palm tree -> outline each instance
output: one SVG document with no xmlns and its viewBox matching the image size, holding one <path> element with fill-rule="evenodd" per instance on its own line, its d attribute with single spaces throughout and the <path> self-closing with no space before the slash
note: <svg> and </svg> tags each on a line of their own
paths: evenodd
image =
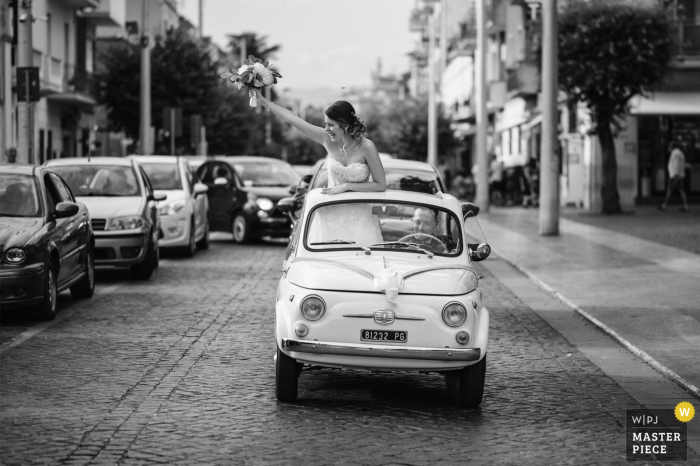
<svg viewBox="0 0 700 466">
<path fill-rule="evenodd" d="M 227 34 L 228 40 L 229 56 L 231 63 L 237 67 L 243 66 L 242 60 L 252 55 L 265 61 L 275 57 L 276 53 L 280 51 L 281 47 L 279 44 L 270 46 L 267 45 L 268 36 L 259 36 L 254 32 L 245 32 L 239 35 Z"/>
</svg>

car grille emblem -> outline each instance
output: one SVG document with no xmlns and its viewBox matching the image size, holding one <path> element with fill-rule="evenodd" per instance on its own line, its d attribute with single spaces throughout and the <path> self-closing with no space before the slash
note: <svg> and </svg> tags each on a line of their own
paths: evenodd
<svg viewBox="0 0 700 466">
<path fill-rule="evenodd" d="M 393 323 L 395 319 L 395 312 L 390 309 L 379 309 L 374 311 L 374 321 L 379 324 L 386 325 Z"/>
</svg>

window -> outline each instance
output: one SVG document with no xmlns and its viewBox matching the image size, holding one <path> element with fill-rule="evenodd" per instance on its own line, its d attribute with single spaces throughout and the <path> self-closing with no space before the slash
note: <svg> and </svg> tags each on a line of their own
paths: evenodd
<svg viewBox="0 0 700 466">
<path fill-rule="evenodd" d="M 54 173 L 50 173 L 49 175 L 62 201 L 67 202 L 75 202 L 69 188 L 65 185 L 63 181 Z"/>
</svg>

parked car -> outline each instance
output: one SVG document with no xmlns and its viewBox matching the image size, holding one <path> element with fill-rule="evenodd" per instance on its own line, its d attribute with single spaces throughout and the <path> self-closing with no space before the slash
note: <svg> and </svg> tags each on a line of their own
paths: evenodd
<svg viewBox="0 0 700 466">
<path fill-rule="evenodd" d="M 439 192 L 446 192 L 445 185 L 438 172 L 433 166 L 427 163 L 423 162 L 399 159 L 382 158 L 382 164 L 384 168 L 387 184 L 387 189 L 422 192 L 432 194 Z M 316 163 L 314 167 L 312 180 L 309 187 L 311 189 L 327 186 L 328 178 L 326 160 L 324 159 Z"/>
<path fill-rule="evenodd" d="M 290 189 L 294 189 L 301 178 L 291 165 L 279 159 L 254 156 L 228 156 L 209 159 L 201 164 L 197 171 L 200 178 L 208 187 L 209 209 L 209 223 L 212 231 L 223 231 L 232 232 L 235 243 L 244 243 L 266 236 L 279 238 L 289 236 L 291 229 L 291 220 L 277 208 L 278 200 L 290 195 Z"/>
<path fill-rule="evenodd" d="M 130 267 L 135 278 L 145 280 L 150 278 L 159 261 L 159 245 L 160 223 L 156 202 L 168 198 L 165 194 L 156 194 L 146 173 L 136 160 L 132 159 L 108 157 L 94 157 L 92 158 L 71 158 L 50 160 L 46 163 L 65 179 L 78 200 L 86 205 L 90 213 L 92 227 L 95 233 L 95 264 L 101 266 Z"/>
<path fill-rule="evenodd" d="M 184 158 L 176 156 L 130 156 L 136 159 L 146 172 L 156 194 L 165 194 L 168 200 L 158 203 L 158 212 L 160 217 L 162 236 L 159 244 L 161 248 L 181 249 L 187 257 L 193 257 L 196 249 L 209 249 L 208 200 L 206 194 L 208 187 L 200 181 L 195 171 Z"/>
<path fill-rule="evenodd" d="M 94 238 L 87 207 L 76 201 L 70 189 L 56 172 L 50 168 L 27 165 L 3 164 L 0 168 L 0 309 L 34 307 L 42 318 L 50 320 L 56 317 L 57 293 L 69 288 L 74 297 L 85 298 L 91 297 L 94 292 Z"/>
<path fill-rule="evenodd" d="M 315 189 L 308 193 L 300 220 L 291 241 L 292 255 L 284 262 L 282 277 L 278 286 L 275 310 L 276 356 L 276 396 L 281 401 L 294 401 L 298 395 L 298 379 L 305 369 L 331 368 L 394 371 L 439 372 L 459 379 L 459 404 L 478 407 L 483 398 L 489 330 L 489 312 L 483 304 L 477 274 L 471 262 L 485 259 L 491 250 L 488 244 L 465 244 L 464 221 L 479 212 L 474 204 L 462 204 L 450 194 L 428 194 L 391 190 L 379 193 L 349 192 L 331 196 Z M 293 209 L 293 203 L 285 201 L 279 207 L 285 211 Z"/>
</svg>

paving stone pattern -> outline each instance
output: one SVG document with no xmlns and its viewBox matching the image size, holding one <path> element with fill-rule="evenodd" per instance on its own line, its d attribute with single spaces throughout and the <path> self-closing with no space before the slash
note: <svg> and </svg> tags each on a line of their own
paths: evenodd
<svg viewBox="0 0 700 466">
<path fill-rule="evenodd" d="M 137 465 L 154 464 L 212 465 L 305 464 L 431 465 L 442 464 L 624 464 L 624 409 L 640 406 L 485 270 L 482 285 L 492 324 L 485 399 L 480 409 L 456 408 L 456 387 L 452 379 L 435 374 L 354 372 L 333 370 L 303 371 L 300 381 L 300 400 L 293 404 L 278 403 L 274 396 L 274 364 L 273 305 L 284 249 L 277 245 L 236 246 L 220 241 L 194 258 L 167 260 L 148 282 L 132 281 L 127 272 L 116 276 L 119 288 L 88 303 L 74 301 L 77 312 L 0 355 L 0 463 L 7 465 L 56 464 L 64 465 L 105 464 Z"/>
</svg>

